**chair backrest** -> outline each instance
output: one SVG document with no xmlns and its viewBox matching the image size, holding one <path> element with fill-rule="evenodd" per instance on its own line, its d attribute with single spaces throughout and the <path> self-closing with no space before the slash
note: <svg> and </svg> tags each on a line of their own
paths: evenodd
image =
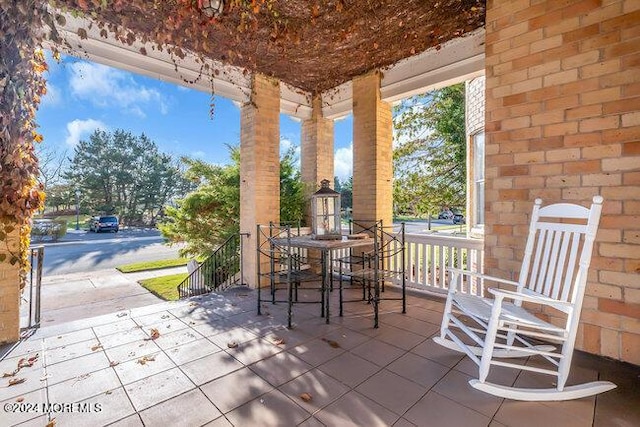
<svg viewBox="0 0 640 427">
<path fill-rule="evenodd" d="M 519 277 L 519 292 L 524 290 L 576 305 L 581 306 L 593 247 L 601 213 L 603 198 L 596 195 L 590 208 L 574 204 L 562 203 L 554 204 L 543 207 L 541 199 L 536 199 L 531 217 L 531 222 L 522 265 Z"/>
</svg>

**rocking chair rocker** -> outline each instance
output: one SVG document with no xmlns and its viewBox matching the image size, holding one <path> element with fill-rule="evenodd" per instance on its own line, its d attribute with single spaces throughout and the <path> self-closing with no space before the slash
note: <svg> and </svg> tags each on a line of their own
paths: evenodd
<svg viewBox="0 0 640 427">
<path fill-rule="evenodd" d="M 598 381 L 565 387 L 569 373 L 594 241 L 602 209 L 603 197 L 595 196 L 590 209 L 574 204 L 560 203 L 541 207 L 542 200 L 536 199 L 531 218 L 531 222 L 518 282 L 450 268 L 451 278 L 439 337 L 434 338 L 435 342 L 447 348 L 466 353 L 479 367 L 479 378 L 469 381 L 472 387 L 499 397 L 529 401 L 555 401 L 575 399 L 590 396 L 613 389 L 617 385 L 606 381 Z M 500 366 L 551 375 L 557 378 L 557 387 L 544 389 L 518 388 L 486 382 L 492 366 Z M 535 316 L 523 306 L 523 302 L 544 307 L 546 312 L 562 318 L 563 325 L 549 323 Z M 546 369 L 497 359 L 526 357 L 540 355 L 551 364 L 552 368 Z M 487 289 L 494 299 L 485 298 L 481 293 L 486 281 L 515 287 L 515 291 L 493 288 Z M 479 282 L 481 291 L 478 296 L 462 292 L 465 284 L 469 290 L 471 281 Z M 531 342 L 531 338 L 559 344 L 559 351 L 554 345 L 542 345 Z M 469 338 L 478 345 L 468 345 Z"/>
</svg>

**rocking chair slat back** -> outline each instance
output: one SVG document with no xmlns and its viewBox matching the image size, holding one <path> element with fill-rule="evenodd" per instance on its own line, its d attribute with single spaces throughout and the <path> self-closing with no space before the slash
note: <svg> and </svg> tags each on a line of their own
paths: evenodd
<svg viewBox="0 0 640 427">
<path fill-rule="evenodd" d="M 545 296 L 565 302 L 569 301 L 576 302 L 575 297 L 580 294 L 578 287 L 584 287 L 586 283 L 586 264 L 581 261 L 590 259 L 596 229 L 590 220 L 593 214 L 600 215 L 601 205 L 596 204 L 595 209 L 588 209 L 578 205 L 560 203 L 540 208 L 541 200 L 536 200 L 534 207 L 524 258 L 520 273 L 520 291 L 526 289 Z M 579 268 L 575 266 L 580 255 Z"/>
</svg>

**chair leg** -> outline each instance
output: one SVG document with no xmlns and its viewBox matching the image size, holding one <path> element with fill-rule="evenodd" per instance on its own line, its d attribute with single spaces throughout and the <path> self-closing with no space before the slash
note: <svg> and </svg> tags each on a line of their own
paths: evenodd
<svg viewBox="0 0 640 427">
<path fill-rule="evenodd" d="M 499 319 L 502 306 L 502 298 L 496 297 L 493 304 L 491 315 L 487 328 L 479 371 L 479 380 L 481 383 L 485 382 L 489 372 L 496 338 Z"/>
</svg>

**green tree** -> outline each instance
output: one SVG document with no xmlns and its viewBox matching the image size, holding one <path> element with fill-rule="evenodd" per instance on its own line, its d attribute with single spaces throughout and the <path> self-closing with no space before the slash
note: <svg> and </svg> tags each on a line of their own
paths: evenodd
<svg viewBox="0 0 640 427">
<path fill-rule="evenodd" d="M 139 137 L 123 130 L 117 130 L 111 133 L 97 129 L 88 139 L 80 141 L 74 149 L 69 168 L 63 175 L 68 186 L 80 189 L 82 196 L 83 204 L 97 212 L 108 214 L 119 214 L 123 223 L 130 223 L 154 222 L 161 213 L 164 205 L 173 199 L 184 194 L 189 188 L 188 182 L 183 179 L 179 164 L 170 156 L 159 151 L 157 145 L 142 133 Z"/>
<path fill-rule="evenodd" d="M 452 207 L 464 207 L 466 198 L 466 162 L 464 84 L 458 84 L 407 99 L 395 107 L 394 116 L 395 146 L 394 153 L 394 209 L 396 214 L 403 213 L 418 215 L 438 212 L 443 206 Z"/>
<path fill-rule="evenodd" d="M 174 243 L 186 243 L 185 247 L 180 251 L 182 255 L 189 256 L 208 255 L 229 237 L 239 232 L 240 204 L 240 155 L 239 148 L 229 146 L 231 163 L 223 166 L 210 164 L 199 160 L 183 159 L 187 166 L 186 177 L 197 185 L 196 189 L 177 202 L 176 206 L 166 208 L 166 217 L 159 227 L 164 237 Z M 281 197 L 280 216 L 282 222 L 295 222 L 303 220 L 305 203 L 303 184 L 300 179 L 300 173 L 295 167 L 295 153 L 290 149 L 282 158 L 280 164 L 280 193 Z"/>
</svg>

